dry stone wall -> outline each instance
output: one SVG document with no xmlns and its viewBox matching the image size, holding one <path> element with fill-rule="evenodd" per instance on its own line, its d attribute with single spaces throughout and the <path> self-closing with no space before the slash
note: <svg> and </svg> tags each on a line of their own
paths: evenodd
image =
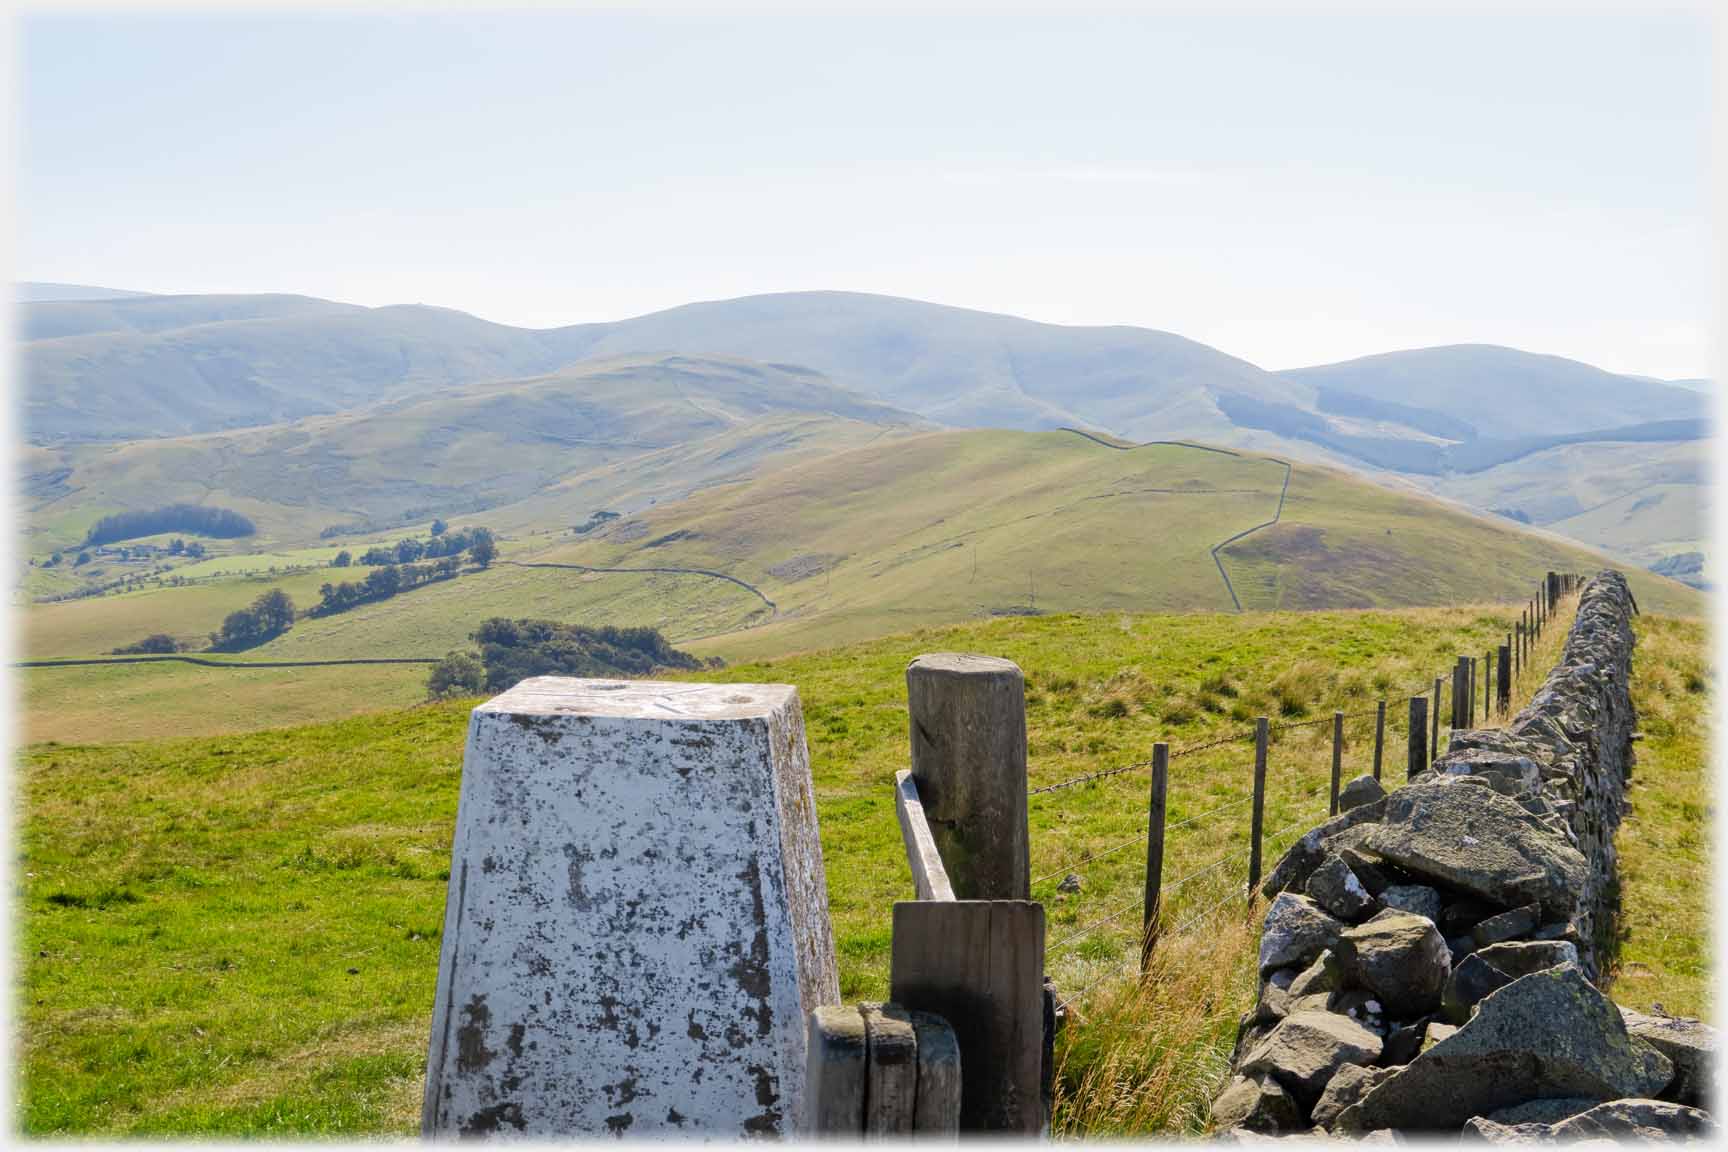
<svg viewBox="0 0 1728 1152">
<path fill-rule="evenodd" d="M 1618 891 L 1614 838 L 1624 806 L 1636 723 L 1630 694 L 1635 606 L 1623 575 L 1604 571 L 1586 585 L 1560 660 L 1531 701 L 1504 730 L 1459 731 L 1432 767 L 1387 795 L 1371 777 L 1361 777 L 1342 793 L 1343 811 L 1293 844 L 1267 879 L 1258 1003 L 1240 1024 L 1232 1080 L 1212 1105 L 1215 1125 L 1231 1133 L 1361 1135 L 1379 1132 L 1461 1132 L 1490 1141 L 1649 1137 L 1702 1138 L 1716 1131 L 1707 1111 L 1715 1033 L 1701 1023 L 1620 1011 L 1596 986 L 1610 958 Z"/>
</svg>

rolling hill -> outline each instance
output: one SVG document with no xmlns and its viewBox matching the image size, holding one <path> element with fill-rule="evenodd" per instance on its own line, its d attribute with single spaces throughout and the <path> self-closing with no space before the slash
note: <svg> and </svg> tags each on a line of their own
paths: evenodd
<svg viewBox="0 0 1728 1152">
<path fill-rule="evenodd" d="M 149 293 L 87 285 L 49 282 L 14 282 L 14 301 L 20 303 L 33 303 L 51 301 L 93 301 L 145 296 Z"/>
<path fill-rule="evenodd" d="M 1703 419 L 1708 413 L 1708 400 L 1693 389 L 1648 378 L 1611 373 L 1577 361 L 1492 345 L 1458 345 L 1384 353 L 1334 364 L 1282 371 L 1280 377 L 1314 387 L 1320 409 L 1352 416 L 1361 399 L 1439 415 L 1465 435 L 1435 429 L 1438 435 L 1459 439 L 1517 439 L 1539 434 L 1583 433 L 1657 421 Z"/>
<path fill-rule="evenodd" d="M 241 431 L 119 443 L 34 447 L 25 456 L 25 490 L 32 500 L 32 547 L 38 551 L 75 544 L 93 513 L 187 501 L 232 507 L 257 521 L 265 543 L 305 544 L 331 525 L 388 525 L 510 504 L 536 496 L 546 519 L 533 527 L 581 519 L 596 509 L 680 496 L 699 485 L 761 465 L 765 459 L 814 439 L 851 444 L 887 430 L 916 427 L 918 419 L 839 388 L 807 370 L 706 357 L 667 356 L 586 363 L 548 376 L 471 385 L 343 413 Z M 584 489 L 579 478 L 598 472 L 603 476 Z M 650 456 L 640 474 L 624 465 Z"/>
<path fill-rule="evenodd" d="M 1707 549 L 1711 441 L 1692 441 L 1669 444 L 1590 443 L 1548 449 L 1474 474 L 1435 478 L 1431 486 L 1439 494 L 1539 525 L 1647 567 L 1675 554 Z"/>
<path fill-rule="evenodd" d="M 1559 538 L 1363 481 L 1344 472 L 1300 463 L 1289 470 L 1279 460 L 1179 444 L 1119 449 L 1072 432 L 944 431 L 873 436 L 847 448 L 834 441 L 676 500 L 651 504 L 583 533 L 571 527 L 507 536 L 494 567 L 328 617 L 308 619 L 247 656 L 262 659 L 441 656 L 489 615 L 538 616 L 588 624 L 653 625 L 681 646 L 734 660 L 821 647 L 961 620 L 1065 612 L 1222 612 L 1290 609 L 1395 607 L 1526 598 L 1535 575 L 1548 569 L 1595 570 L 1607 561 Z M 26 619 L 26 647 L 33 657 L 94 655 L 154 631 L 205 632 L 264 585 L 220 596 L 218 583 L 35 607 Z M 1696 615 L 1703 604 L 1697 592 L 1653 574 L 1637 573 L 1633 586 L 1650 609 Z M 294 577 L 302 606 L 328 573 Z M 481 519 L 508 521 L 510 505 Z"/>
<path fill-rule="evenodd" d="M 44 466 L 33 453 L 26 488 L 35 493 L 100 458 L 86 443 L 169 439 L 160 449 L 129 443 L 114 458 L 153 460 L 142 476 L 180 475 L 193 484 L 219 459 L 222 477 L 209 488 L 247 499 L 249 491 L 298 492 L 314 477 L 319 515 L 449 514 L 524 499 L 528 488 L 621 460 L 582 446 L 568 468 L 539 463 L 561 429 L 581 428 L 594 364 L 623 362 L 746 361 L 789 390 L 787 408 L 804 412 L 793 381 L 820 377 L 828 387 L 949 427 L 1040 430 L 1072 426 L 1143 441 L 1192 439 L 1349 467 L 1382 480 L 1404 476 L 1488 511 L 1505 501 L 1477 499 L 1498 486 L 1459 478 L 1561 463 L 1564 486 L 1589 487 L 1598 447 L 1635 442 L 1656 453 L 1707 442 L 1709 397 L 1696 389 L 1505 348 L 1471 345 L 1397 352 L 1276 373 L 1170 333 L 1138 328 L 1063 326 L 904 299 L 843 292 L 796 292 L 693 304 L 614 323 L 528 331 L 426 306 L 366 308 L 295 296 L 156 296 L 27 304 L 23 309 L 26 429 L 36 446 L 67 446 L 75 462 Z M 354 446 L 378 439 L 361 428 L 380 419 L 417 424 L 421 457 L 439 441 L 468 441 L 475 451 L 447 458 L 490 461 L 491 476 L 446 466 L 434 477 L 400 470 L 402 457 L 356 465 Z M 1642 505 L 1611 530 L 1563 516 L 1544 521 L 1640 563 L 1658 562 L 1671 540 L 1703 534 L 1674 531 L 1672 520 L 1703 497 L 1677 488 L 1667 495 L 1663 527 L 1638 526 Z M 643 432 L 656 418 L 643 412 L 634 439 L 666 449 L 689 443 L 679 427 Z M 295 479 L 236 478 L 263 454 L 279 457 Z M 616 504 L 633 494 L 617 472 L 594 493 Z M 476 421 L 518 427 L 492 442 L 467 430 Z M 540 506 L 558 508 L 568 493 L 552 493 Z M 140 491 L 123 482 L 105 492 Z"/>
</svg>

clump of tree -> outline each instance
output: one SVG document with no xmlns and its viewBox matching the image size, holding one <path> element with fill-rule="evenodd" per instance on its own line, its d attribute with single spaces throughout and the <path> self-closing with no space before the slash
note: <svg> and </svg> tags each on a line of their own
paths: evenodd
<svg viewBox="0 0 1728 1152">
<path fill-rule="evenodd" d="M 185 646 L 177 639 L 171 635 L 163 633 L 153 634 L 131 644 L 113 649 L 111 654 L 120 655 L 147 654 L 170 654 L 182 651 Z"/>
<path fill-rule="evenodd" d="M 291 628 L 298 614 L 292 599 L 280 589 L 273 589 L 260 595 L 248 608 L 239 610 L 226 617 L 220 630 L 211 634 L 211 650 L 225 652 L 242 651 L 268 642 Z"/>
<path fill-rule="evenodd" d="M 255 534 L 255 526 L 250 519 L 231 510 L 209 505 L 176 504 L 153 509 L 115 513 L 99 519 L 88 532 L 85 545 L 97 545 L 167 532 L 187 532 L 214 538 L 235 538 Z"/>
<path fill-rule="evenodd" d="M 596 678 L 644 677 L 661 670 L 691 670 L 719 665 L 719 660 L 708 661 L 672 647 L 656 629 L 564 624 L 551 620 L 491 618 L 484 621 L 471 636 L 480 652 L 453 652 L 433 668 L 427 687 L 433 697 L 502 691 L 527 678 L 544 674 Z"/>
<path fill-rule="evenodd" d="M 320 589 L 320 601 L 308 613 L 313 616 L 324 616 L 346 611 L 361 604 L 383 600 L 422 585 L 455 577 L 460 571 L 460 559 L 455 556 L 448 556 L 426 564 L 389 564 L 374 568 L 363 580 L 323 584 Z"/>
<path fill-rule="evenodd" d="M 412 563 L 422 559 L 435 559 L 458 556 L 467 551 L 479 567 L 487 567 L 496 552 L 495 540 L 490 530 L 483 527 L 472 527 L 451 532 L 446 531 L 435 534 L 428 539 L 405 538 L 392 545 L 375 546 L 362 554 L 359 563 L 369 566 Z"/>
<path fill-rule="evenodd" d="M 481 659 L 472 652 L 451 651 L 439 664 L 435 665 L 428 679 L 428 696 L 435 699 L 478 695 L 485 690 L 486 672 Z"/>
<path fill-rule="evenodd" d="M 339 551 L 332 561 L 332 567 L 346 568 L 350 566 L 352 562 L 352 556 L 349 550 L 344 549 Z"/>
<path fill-rule="evenodd" d="M 618 519 L 621 514 L 606 510 L 599 510 L 592 513 L 588 519 L 580 524 L 574 525 L 572 529 L 575 534 L 585 535 L 611 521 Z"/>
</svg>

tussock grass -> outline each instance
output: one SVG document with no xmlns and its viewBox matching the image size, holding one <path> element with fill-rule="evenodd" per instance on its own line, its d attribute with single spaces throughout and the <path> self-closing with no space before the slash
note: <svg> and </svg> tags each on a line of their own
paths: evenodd
<svg viewBox="0 0 1728 1152">
<path fill-rule="evenodd" d="M 1234 1008 L 1255 996 L 1256 927 L 1265 904 L 1244 902 L 1207 919 L 1206 930 L 1161 940 L 1145 975 L 1135 972 L 1109 977 L 1075 1008 L 1058 1039 L 1051 1133 L 1059 1137 L 1141 1136 L 1152 1133 L 1194 1135 L 1205 1130 L 1211 1098 L 1226 1075 L 1235 1033 Z"/>
</svg>

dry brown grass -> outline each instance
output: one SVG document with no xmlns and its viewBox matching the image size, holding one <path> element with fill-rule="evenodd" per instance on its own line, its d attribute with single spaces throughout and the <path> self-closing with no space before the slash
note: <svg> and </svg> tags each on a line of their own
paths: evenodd
<svg viewBox="0 0 1728 1152">
<path fill-rule="evenodd" d="M 1232 906 L 1185 933 L 1161 939 L 1146 977 L 1124 972 L 1094 987 L 1075 1010 L 1058 1042 L 1052 1134 L 1062 1137 L 1131 1136 L 1149 1134 L 1199 1134 L 1206 1127 L 1210 1101 L 1227 1074 L 1237 1017 L 1254 996 L 1258 929 L 1264 902 Z"/>
</svg>

